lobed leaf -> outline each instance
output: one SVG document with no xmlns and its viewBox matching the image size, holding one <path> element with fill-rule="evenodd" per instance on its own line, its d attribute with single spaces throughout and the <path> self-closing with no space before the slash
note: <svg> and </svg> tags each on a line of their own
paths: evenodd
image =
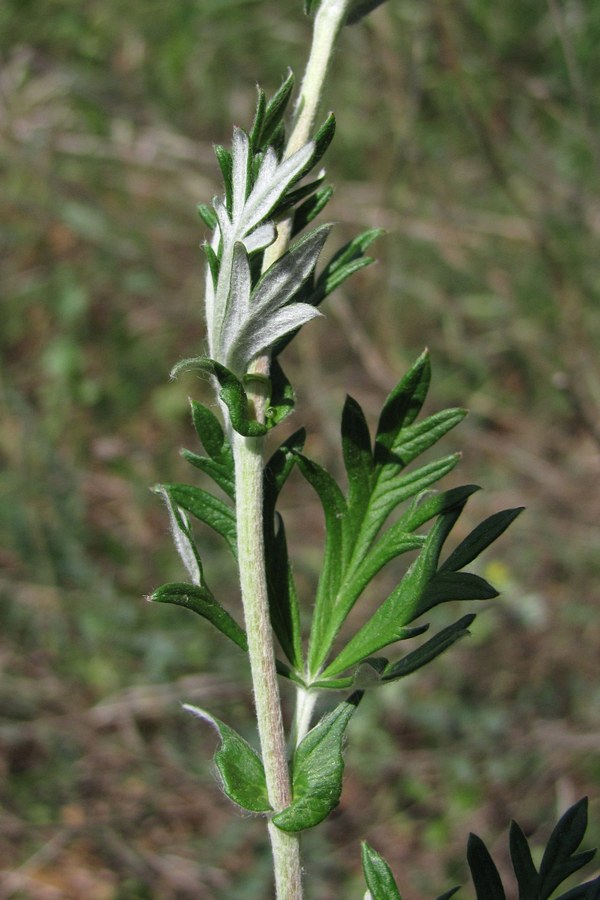
<svg viewBox="0 0 600 900">
<path fill-rule="evenodd" d="M 344 764 L 342 750 L 346 727 L 362 696 L 362 692 L 355 692 L 350 698 L 340 704 L 309 731 L 295 751 L 292 769 L 292 781 L 293 799 L 291 805 L 271 819 L 276 826 L 287 832 L 297 832 L 318 824 L 338 805 L 341 793 Z"/>
<path fill-rule="evenodd" d="M 391 450 L 393 444 L 401 430 L 411 424 L 415 419 L 423 406 L 429 387 L 431 376 L 431 368 L 429 354 L 425 351 L 389 395 L 385 402 L 380 416 L 376 434 L 375 453 L 375 463 L 381 463 L 387 461 L 387 451 Z"/>
<path fill-rule="evenodd" d="M 214 761 L 220 776 L 222 790 L 233 802 L 242 808 L 251 812 L 263 813 L 272 810 L 269 802 L 264 768 L 261 759 L 251 746 L 238 734 L 223 722 L 205 711 L 185 703 L 184 709 L 213 726 L 217 731 L 221 740 L 221 744 L 214 757 Z"/>
<path fill-rule="evenodd" d="M 439 571 L 455 571 L 463 568 L 476 558 L 492 543 L 502 534 L 524 509 L 524 507 L 504 510 L 494 514 L 483 521 L 465 538 L 442 565 Z"/>
<path fill-rule="evenodd" d="M 504 889 L 497 869 L 483 841 L 476 835 L 470 833 L 467 849 L 467 858 L 476 892 L 477 900 L 506 900 Z"/>
<path fill-rule="evenodd" d="M 514 820 L 510 827 L 509 837 L 510 855 L 519 890 L 519 900 L 538 900 L 539 876 L 534 864 L 526 837 L 518 824 Z"/>
<path fill-rule="evenodd" d="M 560 883 L 586 864 L 593 858 L 595 851 L 587 851 L 576 854 L 575 852 L 583 840 L 587 826 L 587 814 L 588 800 L 585 796 L 577 803 L 567 810 L 555 827 L 551 835 L 540 865 L 539 875 L 540 879 L 540 894 L 545 898 L 550 896 Z"/>
<path fill-rule="evenodd" d="M 386 623 L 386 627 L 370 627 L 368 622 L 346 645 L 334 660 L 325 669 L 322 673 L 321 679 L 329 679 L 339 675 L 357 663 L 366 662 L 369 656 L 392 643 L 412 638 L 424 632 L 430 626 L 426 625 L 415 627 L 400 626 L 393 622 Z"/>
<path fill-rule="evenodd" d="M 511 822 L 510 835 L 510 854 L 519 889 L 519 900 L 549 900 L 559 885 L 593 858 L 595 850 L 575 853 L 583 839 L 587 825 L 587 798 L 583 798 L 564 814 L 554 829 L 542 858 L 539 873 L 536 869 L 526 837 L 516 822 Z M 484 844 L 478 837 L 471 834 L 468 845 L 468 860 L 476 890 L 478 900 L 502 900 L 504 893 L 498 872 Z M 556 900 L 600 900 L 600 877 L 571 889 L 559 896 Z"/>
<path fill-rule="evenodd" d="M 418 648 L 396 662 L 389 664 L 382 674 L 382 681 L 387 683 L 405 677 L 410 674 L 428 664 L 456 642 L 469 634 L 468 628 L 475 619 L 475 614 L 468 614 L 452 625 L 445 628 Z"/>
</svg>

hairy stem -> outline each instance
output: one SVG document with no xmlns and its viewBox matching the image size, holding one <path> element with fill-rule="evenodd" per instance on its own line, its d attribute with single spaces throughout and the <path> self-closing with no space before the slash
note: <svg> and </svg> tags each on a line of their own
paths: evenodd
<svg viewBox="0 0 600 900">
<path fill-rule="evenodd" d="M 263 468 L 262 438 L 246 438 L 234 432 L 233 443 L 235 465 L 238 550 L 240 579 L 258 730 L 270 804 L 277 813 L 291 803 L 291 790 L 281 706 L 276 670 L 268 602 L 263 533 L 263 495 L 262 490 Z M 281 900 L 301 900 L 302 892 L 299 841 L 297 836 L 284 833 L 270 823 L 269 830 L 273 855 L 277 897 Z"/>
<path fill-rule="evenodd" d="M 246 438 L 234 433 L 233 440 L 235 467 L 239 570 L 259 735 L 270 803 L 275 811 L 280 811 L 290 804 L 292 798 L 280 699 L 278 688 L 268 602 L 263 537 L 263 442 L 261 438 Z M 349 0 L 323 0 L 315 18 L 311 50 L 297 104 L 294 124 L 285 152 L 286 158 L 309 141 L 335 41 L 343 22 Z M 269 822 L 269 832 L 273 856 L 277 900 L 302 900 L 302 891 L 299 836 L 285 833 Z M 264 253 L 263 272 L 286 252 L 291 236 L 291 218 L 279 223 L 277 240 Z M 268 397 L 257 383 L 248 393 L 257 421 L 264 421 Z M 304 705 L 306 714 L 296 719 L 296 740 L 301 740 L 309 726 L 311 702 Z M 270 365 L 269 354 L 254 359 L 250 373 L 268 376 Z"/>
<path fill-rule="evenodd" d="M 285 149 L 284 157 L 289 157 L 309 141 L 316 117 L 326 77 L 337 37 L 343 24 L 350 0 L 322 0 L 315 17 L 311 49 L 296 105 L 293 127 Z M 263 269 L 265 270 L 285 253 L 291 237 L 292 219 L 288 218 L 278 224 L 277 240 L 265 251 Z"/>
</svg>

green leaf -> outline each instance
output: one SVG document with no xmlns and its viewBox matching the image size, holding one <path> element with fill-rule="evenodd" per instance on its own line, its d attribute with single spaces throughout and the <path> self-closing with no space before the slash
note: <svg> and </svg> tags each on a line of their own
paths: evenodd
<svg viewBox="0 0 600 900">
<path fill-rule="evenodd" d="M 476 892 L 477 900 L 507 900 L 498 871 L 483 841 L 476 835 L 470 833 L 467 849 L 467 858 Z"/>
<path fill-rule="evenodd" d="M 370 229 L 363 232 L 344 246 L 336 253 L 325 267 L 316 282 L 313 291 L 306 301 L 317 306 L 334 290 L 349 277 L 360 269 L 371 264 L 374 260 L 370 257 L 364 256 L 365 251 L 373 241 L 385 232 L 381 229 Z"/>
<path fill-rule="evenodd" d="M 232 801 L 243 809 L 258 813 L 270 811 L 264 768 L 261 759 L 251 746 L 230 727 L 204 710 L 185 704 L 184 709 L 213 726 L 219 733 L 221 744 L 214 757 L 214 761 L 220 776 L 222 790 Z"/>
<path fill-rule="evenodd" d="M 410 653 L 398 661 L 389 665 L 382 674 L 382 681 L 386 683 L 398 680 L 410 674 L 429 663 L 456 642 L 469 634 L 468 628 L 475 619 L 475 614 L 468 614 L 450 626 L 446 627 L 416 650 Z"/>
<path fill-rule="evenodd" d="M 418 607 L 418 616 L 439 604 L 454 601 L 466 601 L 495 599 L 499 592 L 484 579 L 477 575 L 470 573 L 458 572 L 445 572 L 440 569 L 427 586 L 421 597 Z"/>
<path fill-rule="evenodd" d="M 330 112 L 325 120 L 317 131 L 313 138 L 315 147 L 313 155 L 311 159 L 309 168 L 313 168 L 322 158 L 334 137 L 336 126 L 336 122 L 334 114 Z"/>
<path fill-rule="evenodd" d="M 197 207 L 197 211 L 200 217 L 212 232 L 217 227 L 218 221 L 215 213 L 212 207 L 201 202 Z"/>
<path fill-rule="evenodd" d="M 214 145 L 214 151 L 222 174 L 224 185 L 227 211 L 231 215 L 232 208 L 233 186 L 233 172 L 232 153 L 224 148 L 220 145 Z"/>
<path fill-rule="evenodd" d="M 589 862 L 595 856 L 595 850 L 575 853 L 584 837 L 587 825 L 587 798 L 583 798 L 564 814 L 552 832 L 541 862 L 539 874 L 536 870 L 526 838 L 517 822 L 512 822 L 510 830 L 510 854 L 519 889 L 519 900 L 549 900 L 560 883 Z M 477 894 L 478 900 L 503 900 L 504 894 L 498 873 L 483 842 L 471 834 L 468 846 L 468 859 Z M 600 900 L 600 877 L 575 887 L 560 896 L 555 900 Z"/>
<path fill-rule="evenodd" d="M 369 503 L 372 488 L 373 462 L 369 429 L 363 412 L 360 406 L 352 397 L 348 396 L 343 409 L 341 430 L 344 463 L 348 480 L 348 512 L 347 516 L 350 533 L 359 529 Z"/>
<path fill-rule="evenodd" d="M 477 557 L 506 530 L 509 526 L 523 510 L 523 506 L 498 512 L 489 517 L 477 526 L 459 545 L 442 565 L 440 571 L 455 571 L 463 568 Z"/>
<path fill-rule="evenodd" d="M 320 0 L 304 0 L 304 11 L 306 15 L 311 16 L 318 8 Z"/>
<path fill-rule="evenodd" d="M 324 176 L 324 172 L 321 172 L 314 180 L 286 192 L 280 201 L 273 210 L 272 215 L 275 218 L 279 216 L 284 212 L 292 207 L 294 207 L 306 198 L 312 196 L 317 190 L 322 183 Z"/>
<path fill-rule="evenodd" d="M 388 458 L 386 451 L 390 451 L 400 431 L 414 421 L 423 406 L 429 387 L 431 376 L 431 370 L 429 354 L 425 351 L 389 395 L 385 402 L 380 417 L 377 430 L 375 449 L 375 459 L 376 463 L 386 462 Z"/>
<path fill-rule="evenodd" d="M 177 377 L 181 372 L 196 369 L 214 376 L 220 384 L 219 396 L 228 408 L 232 426 L 238 433 L 244 436 L 261 436 L 266 433 L 267 427 L 250 416 L 248 397 L 242 384 L 234 374 L 218 362 L 207 357 L 197 357 L 183 360 L 174 367 L 171 373 L 171 377 Z"/>
<path fill-rule="evenodd" d="M 375 463 L 381 468 L 380 481 L 384 483 L 396 477 L 397 473 L 440 440 L 443 436 L 459 424 L 467 414 L 466 410 L 459 408 L 451 408 L 436 413 L 423 420 L 399 430 L 394 439 L 389 449 L 385 450 L 378 438 L 375 447 Z"/>
<path fill-rule="evenodd" d="M 600 900 L 600 875 L 599 877 L 576 887 L 559 896 L 556 900 Z"/>
<path fill-rule="evenodd" d="M 381 855 L 374 850 L 365 840 L 361 846 L 361 854 L 363 871 L 366 883 L 373 900 L 402 900 L 392 873 L 388 865 Z"/>
<path fill-rule="evenodd" d="M 333 187 L 329 185 L 318 190 L 295 210 L 293 218 L 292 236 L 296 236 L 301 231 L 316 218 L 325 207 L 333 195 L 334 191 Z"/>
<path fill-rule="evenodd" d="M 539 876 L 534 864 L 526 837 L 518 824 L 513 820 L 510 829 L 509 836 L 510 854 L 513 867 L 517 880 L 519 891 L 519 900 L 538 900 Z"/>
<path fill-rule="evenodd" d="M 353 25 L 359 22 L 367 15 L 386 1 L 384 0 L 355 0 L 355 2 L 351 5 L 345 21 L 345 25 Z"/>
<path fill-rule="evenodd" d="M 271 621 L 274 631 L 285 654 L 297 671 L 302 671 L 304 666 L 301 636 L 300 617 L 294 580 L 289 562 L 285 532 L 282 520 L 274 513 L 278 496 L 296 461 L 296 454 L 302 450 L 306 435 L 304 429 L 299 429 L 286 440 L 274 453 L 265 467 L 263 496 L 265 552 L 267 563 L 267 582 Z"/>
<path fill-rule="evenodd" d="M 322 672 L 322 679 L 328 679 L 337 676 L 344 672 L 357 663 L 363 662 L 372 654 L 393 643 L 409 639 L 423 632 L 428 626 L 411 627 L 398 625 L 392 622 L 385 627 L 369 627 L 371 620 L 359 630 L 338 655 Z"/>
<path fill-rule="evenodd" d="M 233 474 L 233 457 L 230 445 L 226 438 L 221 424 L 212 411 L 199 402 L 191 400 L 192 421 L 195 431 L 206 452 L 213 460 L 227 464 Z"/>
<path fill-rule="evenodd" d="M 283 830 L 289 832 L 297 832 L 318 824 L 338 805 L 341 793 L 344 764 L 342 751 L 346 727 L 362 696 L 362 692 L 355 692 L 350 698 L 340 704 L 309 731 L 295 751 L 292 772 L 292 785 L 293 799 L 291 805 L 273 817 L 272 822 Z"/>
<path fill-rule="evenodd" d="M 421 613 L 420 604 L 426 588 L 435 573 L 442 545 L 458 516 L 463 508 L 455 508 L 439 516 L 427 537 L 420 553 L 407 572 L 398 586 L 379 607 L 375 613 L 350 641 L 338 659 L 342 656 L 347 666 L 359 659 L 368 656 L 391 643 L 404 638 L 406 634 L 405 627 Z M 327 667 L 324 677 L 333 674 Z"/>
<path fill-rule="evenodd" d="M 271 392 L 269 406 L 267 410 L 267 425 L 270 429 L 275 426 L 292 413 L 295 405 L 295 394 L 292 386 L 276 358 L 271 360 L 270 372 Z"/>
<path fill-rule="evenodd" d="M 315 658 L 319 659 L 321 654 L 328 651 L 328 645 L 323 647 L 323 635 L 327 633 L 328 621 L 331 615 L 331 610 L 340 584 L 344 557 L 344 532 L 343 525 L 347 510 L 345 498 L 337 484 L 327 471 L 302 454 L 297 454 L 298 465 L 303 475 L 316 492 L 320 500 L 324 512 L 326 529 L 325 546 L 311 629 L 310 648 L 311 659 L 309 663 L 313 667 Z"/>
<path fill-rule="evenodd" d="M 270 145 L 274 145 L 274 139 L 277 129 L 281 128 L 283 118 L 293 90 L 295 78 L 293 73 L 290 68 L 285 79 L 280 87 L 267 104 L 259 136 L 255 141 L 255 145 L 263 149 Z"/>
<path fill-rule="evenodd" d="M 216 289 L 218 281 L 220 266 L 220 262 L 218 257 L 211 246 L 207 241 L 202 244 L 202 249 L 205 254 L 210 270 L 214 288 Z"/>
<path fill-rule="evenodd" d="M 200 586 L 184 583 L 170 583 L 160 587 L 152 593 L 148 599 L 154 602 L 174 604 L 191 610 L 209 621 L 220 631 L 229 638 L 243 650 L 247 652 L 247 641 L 245 632 L 222 606 L 217 602 L 209 589 L 205 586 Z"/>
<path fill-rule="evenodd" d="M 593 858 L 595 851 L 587 851 L 575 854 L 585 834 L 587 823 L 587 813 L 588 799 L 584 797 L 563 815 L 552 832 L 541 862 L 539 873 L 540 881 L 540 893 L 542 900 L 550 896 L 560 883 L 586 864 Z"/>
<path fill-rule="evenodd" d="M 441 492 L 420 493 L 411 507 L 401 518 L 404 527 L 407 532 L 412 532 L 434 517 L 452 508 L 464 503 L 474 493 L 481 488 L 476 485 L 466 485 Z M 456 461 L 461 458 L 457 454 Z"/>
<path fill-rule="evenodd" d="M 167 484 L 155 487 L 156 492 L 166 492 L 171 501 L 191 514 L 199 520 L 208 525 L 225 538 L 233 554 L 237 555 L 236 519 L 234 510 L 205 490 L 196 487 L 183 484 Z"/>
<path fill-rule="evenodd" d="M 235 489 L 234 468 L 232 451 L 229 443 L 225 438 L 223 430 L 216 416 L 206 407 L 195 401 L 191 401 L 193 423 L 198 436 L 209 456 L 205 457 L 183 449 L 182 454 L 191 464 L 211 477 L 231 499 L 234 499 Z"/>
<path fill-rule="evenodd" d="M 460 454 L 452 454 L 415 469 L 399 477 L 384 479 L 380 477 L 375 479 L 375 486 L 357 543 L 354 549 L 353 562 L 355 564 L 363 559 L 380 529 L 389 516 L 401 503 L 422 493 L 455 468 L 460 459 Z M 409 520 L 405 526 L 408 533 L 418 526 Z M 428 516 L 425 521 L 433 516 Z"/>
<path fill-rule="evenodd" d="M 267 105 L 265 92 L 257 84 L 257 101 L 253 123 L 249 135 L 250 144 L 253 154 L 257 154 L 263 148 L 261 144 L 261 137 L 263 130 Z"/>
<path fill-rule="evenodd" d="M 344 583 L 336 599 L 335 610 L 331 623 L 331 630 L 344 620 L 358 598 L 378 572 L 392 560 L 405 553 L 421 549 L 426 541 L 426 536 L 407 534 L 400 522 L 389 529 L 365 556 L 362 562 L 345 578 Z"/>
</svg>

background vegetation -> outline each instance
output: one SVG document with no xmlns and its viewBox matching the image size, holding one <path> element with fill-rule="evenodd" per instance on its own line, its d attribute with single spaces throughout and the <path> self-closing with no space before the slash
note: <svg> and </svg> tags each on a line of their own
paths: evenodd
<svg viewBox="0 0 600 900">
<path fill-rule="evenodd" d="M 91 900 L 185 900 L 197 897 L 260 900 L 269 895 L 269 866 L 260 826 L 231 812 L 208 770 L 215 737 L 180 712 L 181 700 L 204 704 L 224 719 L 252 729 L 243 658 L 216 658 L 217 639 L 190 614 L 146 605 L 141 598 L 160 583 L 183 577 L 150 483 L 189 477 L 176 451 L 192 441 L 186 396 L 208 400 L 207 386 L 195 378 L 168 383 L 171 364 L 201 347 L 202 236 L 194 207 L 219 189 L 211 142 L 229 142 L 231 123 L 250 124 L 256 80 L 272 92 L 290 64 L 300 74 L 310 31 L 297 0 L 5 0 L 0 7 L 0 164 L 3 183 L 0 474 L 1 744 L 0 898 Z M 559 811 L 589 792 L 592 842 L 600 842 L 600 616 L 599 612 L 600 272 L 597 248 L 600 229 L 600 5 L 589 0 L 457 0 L 392 0 L 343 37 L 328 96 L 340 126 L 326 166 L 337 191 L 330 215 L 339 221 L 332 246 L 355 233 L 362 221 L 388 229 L 376 248 L 381 264 L 357 275 L 289 352 L 286 369 L 299 389 L 299 409 L 290 428 L 308 423 L 311 454 L 336 470 L 338 436 L 324 425 L 348 389 L 366 409 L 377 409 L 384 395 L 426 342 L 435 362 L 432 405 L 466 404 L 473 414 L 445 446 L 466 451 L 456 479 L 485 485 L 473 503 L 472 519 L 505 506 L 527 504 L 528 510 L 483 564 L 504 595 L 479 615 L 472 637 L 413 680 L 369 697 L 352 723 L 343 803 L 323 831 L 305 836 L 311 900 L 360 896 L 359 840 L 364 837 L 389 859 L 409 900 L 425 900 L 466 878 L 463 852 L 469 829 L 479 832 L 500 859 L 511 815 L 543 843 Z M 298 480 L 284 496 L 291 530 L 297 539 L 296 569 L 307 599 L 318 567 L 319 509 Z M 210 580 L 237 609 L 236 584 L 215 538 L 205 535 Z"/>
</svg>

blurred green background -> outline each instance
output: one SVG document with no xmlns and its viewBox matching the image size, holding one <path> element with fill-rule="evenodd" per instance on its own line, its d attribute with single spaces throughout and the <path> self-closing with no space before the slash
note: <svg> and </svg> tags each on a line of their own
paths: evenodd
<svg viewBox="0 0 600 900">
<path fill-rule="evenodd" d="M 141 599 L 158 584 L 183 578 L 152 483 L 194 478 L 177 453 L 193 443 L 187 396 L 209 401 L 206 384 L 192 377 L 169 383 L 170 366 L 203 347 L 201 226 L 194 208 L 220 190 L 211 143 L 228 142 L 232 124 L 250 124 L 257 80 L 272 93 L 289 66 L 301 74 L 310 34 L 298 0 L 5 0 L 0 7 L 0 167 L 3 187 L 0 421 L 0 668 L 0 897 L 81 900 L 186 900 L 199 897 L 262 900 L 270 896 L 269 861 L 261 823 L 232 811 L 213 781 L 209 762 L 216 739 L 179 710 L 182 700 L 205 706 L 253 738 L 245 661 L 185 610 L 152 607 Z M 457 480 L 483 484 L 463 527 L 502 507 L 525 504 L 529 509 L 480 564 L 504 595 L 481 610 L 472 637 L 405 684 L 368 697 L 351 726 L 343 801 L 326 826 L 305 835 L 308 900 L 360 897 L 359 840 L 365 837 L 389 859 L 408 900 L 425 900 L 467 878 L 463 860 L 467 832 L 478 831 L 507 868 L 506 826 L 513 815 L 542 847 L 555 816 L 586 792 L 591 797 L 589 842 L 600 842 L 600 490 L 600 263 L 600 5 L 589 0 L 457 0 L 391 0 L 363 23 L 344 30 L 325 103 L 337 112 L 338 133 L 326 163 L 337 192 L 327 215 L 338 222 L 331 248 L 369 224 L 388 229 L 375 251 L 381 262 L 354 277 L 286 353 L 286 369 L 298 389 L 298 409 L 289 428 L 309 425 L 309 452 L 339 475 L 337 422 L 346 389 L 375 417 L 383 398 L 425 344 L 431 348 L 435 372 L 429 407 L 466 404 L 473 414 L 444 444 L 465 451 Z M 293 479 L 283 498 L 306 606 L 319 564 L 320 511 L 314 498 Z M 232 610 L 237 610 L 236 580 L 219 543 L 208 532 L 202 539 L 210 583 Z"/>
</svg>

